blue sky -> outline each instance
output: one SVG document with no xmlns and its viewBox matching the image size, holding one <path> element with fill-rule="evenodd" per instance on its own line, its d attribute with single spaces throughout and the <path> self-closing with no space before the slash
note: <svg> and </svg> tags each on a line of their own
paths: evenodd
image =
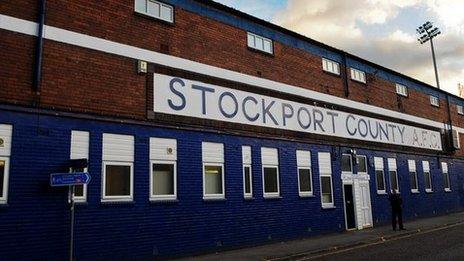
<svg viewBox="0 0 464 261">
<path fill-rule="evenodd" d="M 444 89 L 457 95 L 457 83 L 464 83 L 464 16 L 462 12 L 464 8 L 464 0 L 311 0 L 216 0 L 216 1 L 297 32 L 319 41 L 347 51 L 384 66 L 403 73 L 435 86 L 435 80 L 431 58 L 429 45 L 420 45 L 416 39 L 415 28 L 427 21 L 431 21 L 441 29 L 442 33 L 435 40 L 440 79 L 441 84 Z"/>
</svg>

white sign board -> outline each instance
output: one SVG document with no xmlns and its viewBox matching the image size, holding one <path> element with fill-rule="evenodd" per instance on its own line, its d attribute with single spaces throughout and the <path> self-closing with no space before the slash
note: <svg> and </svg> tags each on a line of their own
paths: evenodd
<svg viewBox="0 0 464 261">
<path fill-rule="evenodd" d="M 436 150 L 442 150 L 441 138 L 439 132 L 364 116 L 295 102 L 209 84 L 160 74 L 154 74 L 154 112 L 236 123 L 310 133 L 375 142 L 399 145 Z"/>
</svg>

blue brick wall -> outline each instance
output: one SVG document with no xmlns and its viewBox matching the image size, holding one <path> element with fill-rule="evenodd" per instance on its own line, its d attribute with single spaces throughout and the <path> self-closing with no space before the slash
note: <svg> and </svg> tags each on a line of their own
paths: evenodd
<svg viewBox="0 0 464 261">
<path fill-rule="evenodd" d="M 67 257 L 69 229 L 69 214 L 67 202 L 67 188 L 49 188 L 49 173 L 65 170 L 69 158 L 71 130 L 85 130 L 90 132 L 89 171 L 93 179 L 89 185 L 87 203 L 78 205 L 76 212 L 75 251 L 80 260 L 119 259 L 126 257 L 149 259 L 153 256 L 176 255 L 263 243 L 273 240 L 283 240 L 344 230 L 343 200 L 339 158 L 342 148 L 285 141 L 252 138 L 203 132 L 159 128 L 137 125 L 121 124 L 1 111 L 0 123 L 12 124 L 14 129 L 10 173 L 8 205 L 0 207 L 0 251 L 2 260 L 63 260 Z M 374 156 L 397 157 L 402 195 L 405 203 L 405 218 L 409 219 L 460 210 L 463 206 L 462 175 L 459 171 L 464 168 L 464 161 L 449 160 L 452 189 L 451 193 L 443 193 L 443 181 L 436 156 L 429 158 L 364 150 L 358 150 L 358 154 L 366 154 L 370 164 Z M 102 133 L 130 134 L 135 136 L 134 203 L 101 203 L 101 169 Z M 162 203 L 149 202 L 149 137 L 164 137 L 178 139 L 178 202 Z M 201 145 L 203 141 L 225 143 L 225 167 L 226 201 L 205 202 L 202 197 L 202 168 Z M 264 146 L 279 148 L 280 179 L 282 199 L 263 199 L 260 148 Z M 333 180 L 335 209 L 321 209 L 317 152 L 330 151 L 333 156 Z M 312 161 L 314 198 L 299 198 L 295 149 L 304 149 L 312 151 Z M 418 170 L 420 194 L 412 195 L 409 191 L 409 178 L 407 172 L 407 159 L 430 160 L 435 193 L 426 194 L 420 164 Z M 241 145 L 252 145 L 254 200 L 244 200 L 241 159 Z M 373 215 L 376 224 L 388 223 L 390 214 L 387 196 L 376 194 L 373 166 L 369 166 Z"/>
</svg>

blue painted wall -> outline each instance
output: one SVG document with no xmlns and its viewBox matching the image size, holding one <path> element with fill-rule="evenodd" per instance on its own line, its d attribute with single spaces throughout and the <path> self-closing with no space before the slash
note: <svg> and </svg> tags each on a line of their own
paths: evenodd
<svg viewBox="0 0 464 261">
<path fill-rule="evenodd" d="M 67 202 L 67 188 L 49 188 L 49 173 L 65 170 L 69 158 L 71 130 L 85 130 L 90 132 L 90 156 L 89 171 L 93 178 L 88 188 L 88 203 L 77 205 L 75 247 L 76 253 L 81 260 L 95 260 L 120 259 L 128 256 L 141 259 L 149 259 L 154 255 L 176 255 L 263 243 L 273 240 L 282 240 L 344 230 L 343 200 L 339 156 L 342 149 L 310 144 L 264 139 L 258 139 L 193 131 L 175 130 L 134 125 L 109 123 L 50 116 L 42 116 L 2 111 L 0 115 L 0 123 L 12 124 L 14 128 L 11 161 L 8 205 L 0 207 L 0 247 L 1 259 L 8 260 L 63 260 L 67 257 L 69 229 L 69 214 Z M 425 195 L 423 176 L 419 165 L 418 171 L 420 194 L 412 195 L 408 192 L 407 159 L 421 160 L 425 158 L 361 150 L 357 154 L 366 154 L 370 164 L 373 156 L 397 157 L 402 195 L 405 203 L 405 219 L 434 215 L 462 209 L 463 205 L 462 193 L 462 174 L 456 170 L 464 168 L 464 161 L 453 160 L 450 169 L 452 193 L 444 193 L 441 175 L 436 158 L 430 157 L 433 180 L 434 193 Z M 135 135 L 134 203 L 101 203 L 101 170 L 102 136 L 104 132 Z M 149 198 L 149 137 L 161 137 L 176 138 L 178 142 L 178 203 L 150 203 Z M 206 202 L 202 199 L 202 168 L 201 145 L 203 141 L 220 142 L 225 144 L 225 167 L 226 201 Z M 262 146 L 279 148 L 281 199 L 263 199 L 262 188 L 260 150 Z M 333 153 L 334 209 L 321 209 L 319 177 L 317 155 L 321 150 Z M 314 198 L 299 198 L 295 149 L 308 149 L 312 151 Z M 254 200 L 243 200 L 241 145 L 252 145 Z M 374 220 L 378 223 L 387 223 L 390 217 L 389 206 L 385 196 L 376 195 L 373 165 L 368 167 L 371 178 L 371 194 Z"/>
</svg>

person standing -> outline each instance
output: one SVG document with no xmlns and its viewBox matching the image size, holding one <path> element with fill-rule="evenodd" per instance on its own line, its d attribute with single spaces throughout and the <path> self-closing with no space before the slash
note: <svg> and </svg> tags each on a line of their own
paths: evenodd
<svg viewBox="0 0 464 261">
<path fill-rule="evenodd" d="M 392 213 L 392 227 L 396 232 L 397 222 L 398 220 L 399 229 L 402 230 L 406 230 L 403 226 L 402 215 L 402 200 L 401 196 L 397 193 L 395 189 L 394 188 L 392 192 L 389 196 L 389 200 L 391 205 Z"/>
</svg>

